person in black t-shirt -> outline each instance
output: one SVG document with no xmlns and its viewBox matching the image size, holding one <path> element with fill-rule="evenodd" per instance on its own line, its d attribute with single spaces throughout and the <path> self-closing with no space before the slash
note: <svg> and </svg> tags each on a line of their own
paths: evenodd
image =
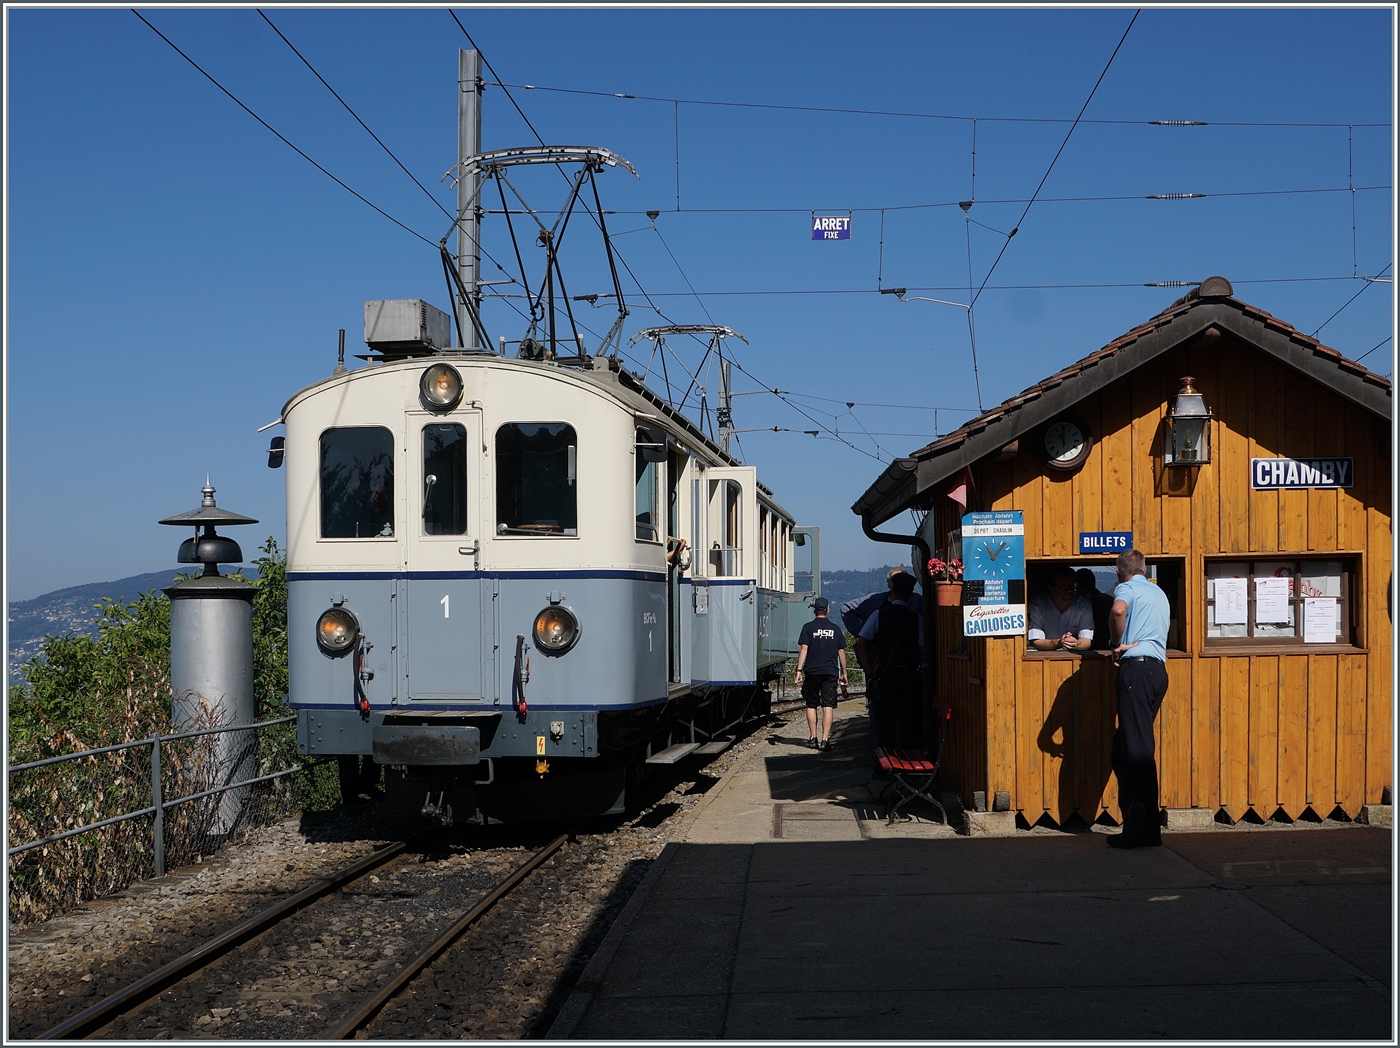
<svg viewBox="0 0 1400 1048">
<path fill-rule="evenodd" d="M 803 626 L 799 636 L 799 649 L 795 681 L 802 687 L 802 694 L 807 706 L 806 714 L 809 731 L 809 747 L 830 751 L 830 734 L 837 702 L 836 690 L 838 679 L 843 686 L 847 681 L 844 631 L 828 619 L 829 601 L 819 596 L 813 603 L 814 619 Z M 818 738 L 816 713 L 819 705 L 822 709 L 822 731 Z"/>
</svg>

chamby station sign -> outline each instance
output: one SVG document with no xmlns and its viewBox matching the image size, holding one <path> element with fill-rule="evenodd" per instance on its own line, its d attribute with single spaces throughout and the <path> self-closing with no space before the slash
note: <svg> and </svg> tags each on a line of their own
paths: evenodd
<svg viewBox="0 0 1400 1048">
<path fill-rule="evenodd" d="M 1352 488 L 1354 479 L 1354 466 L 1352 457 L 1299 459 L 1283 458 L 1251 458 L 1251 487 L 1255 490 Z"/>
</svg>

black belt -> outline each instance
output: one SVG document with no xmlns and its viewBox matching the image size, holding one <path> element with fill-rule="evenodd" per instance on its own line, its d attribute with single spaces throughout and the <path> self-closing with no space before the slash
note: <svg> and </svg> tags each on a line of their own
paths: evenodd
<svg viewBox="0 0 1400 1048">
<path fill-rule="evenodd" d="M 1125 661 L 1152 661 L 1163 662 L 1163 660 L 1150 656 L 1124 656 L 1119 659 L 1120 662 Z"/>
</svg>

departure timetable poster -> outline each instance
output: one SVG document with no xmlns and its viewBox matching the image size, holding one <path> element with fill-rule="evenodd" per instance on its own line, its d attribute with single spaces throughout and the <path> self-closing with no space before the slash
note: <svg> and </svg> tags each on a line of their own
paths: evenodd
<svg viewBox="0 0 1400 1048">
<path fill-rule="evenodd" d="M 962 517 L 961 535 L 964 560 L 963 620 L 965 636 L 1023 636 L 1026 631 L 1024 524 L 1022 511 L 969 512 Z"/>
</svg>

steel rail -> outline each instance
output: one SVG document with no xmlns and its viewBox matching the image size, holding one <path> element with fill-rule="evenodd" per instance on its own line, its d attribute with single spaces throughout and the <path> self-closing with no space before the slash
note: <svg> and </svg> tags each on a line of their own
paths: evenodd
<svg viewBox="0 0 1400 1048">
<path fill-rule="evenodd" d="M 251 939 L 287 916 L 323 896 L 366 874 L 403 852 L 409 845 L 405 840 L 384 847 L 330 876 L 322 879 L 223 933 L 214 939 L 159 968 L 94 1005 L 38 1035 L 38 1040 L 77 1039 L 91 1036 L 123 1014 L 156 996 L 175 983 L 206 966 L 225 953 Z"/>
<path fill-rule="evenodd" d="M 352 1039 L 358 1029 L 368 1021 L 413 978 L 433 961 L 464 932 L 541 864 L 559 850 L 568 839 L 568 834 L 562 834 L 524 863 L 425 950 L 410 962 L 382 989 L 347 1018 L 324 1035 L 323 1039 L 337 1040 Z"/>
</svg>

